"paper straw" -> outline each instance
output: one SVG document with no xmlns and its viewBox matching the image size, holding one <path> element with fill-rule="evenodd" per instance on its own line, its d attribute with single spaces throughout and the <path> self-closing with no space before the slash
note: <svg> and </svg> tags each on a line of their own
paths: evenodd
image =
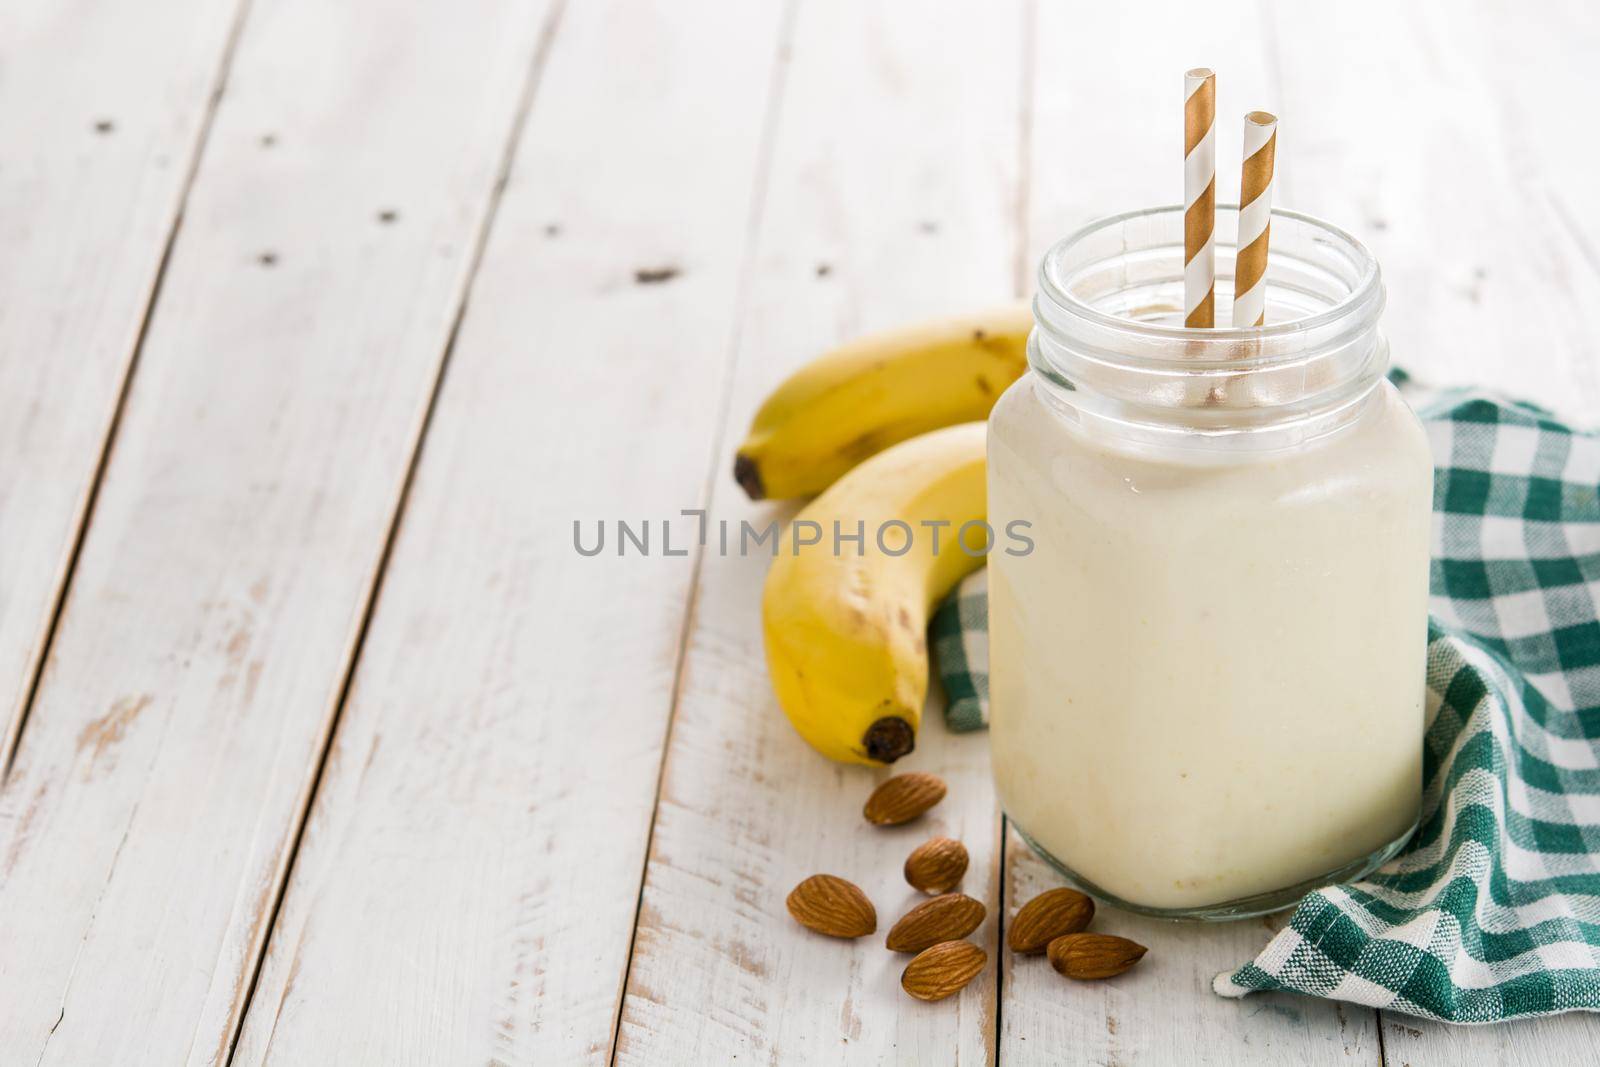
<svg viewBox="0 0 1600 1067">
<path fill-rule="evenodd" d="M 1185 235 L 1184 306 L 1186 327 L 1211 328 L 1214 324 L 1215 114 L 1215 74 L 1209 68 L 1196 68 L 1185 73 L 1184 135 L 1185 139 L 1184 177 Z"/>
<path fill-rule="evenodd" d="M 1265 321 L 1266 282 L 1265 277 L 1268 256 L 1271 198 L 1274 170 L 1277 118 L 1272 114 L 1256 111 L 1245 116 L 1243 160 L 1238 228 L 1233 325 L 1237 327 L 1262 326 Z"/>
</svg>

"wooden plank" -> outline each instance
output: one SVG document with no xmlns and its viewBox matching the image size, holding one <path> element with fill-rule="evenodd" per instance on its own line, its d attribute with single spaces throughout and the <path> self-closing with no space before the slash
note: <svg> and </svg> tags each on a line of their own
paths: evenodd
<svg viewBox="0 0 1600 1067">
<path fill-rule="evenodd" d="M 1237 202 L 1242 115 L 1249 110 L 1278 108 L 1277 76 L 1259 10 L 1166 2 L 1073 9 L 1041 4 L 1035 57 L 1029 263 L 1035 266 L 1050 244 L 1097 216 L 1182 200 L 1182 73 L 1195 65 L 1211 66 L 1218 74 L 1218 200 Z M 1112 982 L 1084 986 L 1066 983 L 1041 959 L 1003 956 L 1000 1061 L 1007 1064 L 1057 1063 L 1066 1048 L 1081 1062 L 1159 1064 L 1376 1063 L 1379 1056 L 1373 1011 L 1288 996 L 1264 996 L 1241 1002 L 1219 999 L 1209 987 L 1214 974 L 1249 960 L 1272 936 L 1260 921 L 1217 925 L 1164 923 L 1102 908 L 1094 928 L 1133 937 L 1151 949 L 1137 970 Z M 1005 847 L 1006 917 L 1037 893 L 1063 883 L 1011 832 Z M 1052 42 L 1078 40 L 1071 63 L 1058 61 Z"/>
<path fill-rule="evenodd" d="M 1547 1067 L 1551 1064 L 1593 1064 L 1600 1061 L 1600 1025 L 1595 1024 L 1595 1014 L 1577 1014 L 1469 1027 L 1460 1027 L 1388 1012 L 1381 1014 L 1384 1033 L 1384 1062 L 1392 1067 L 1525 1067 Z"/>
<path fill-rule="evenodd" d="M 1003 978 L 1001 1063 L 1048 1064 L 1059 1062 L 1062 1049 L 1072 1049 L 1085 1063 L 1214 1065 L 1221 1067 L 1248 1064 L 1378 1064 L 1379 1044 L 1372 1010 L 1352 1005 L 1330 1003 L 1284 993 L 1255 994 L 1241 1001 L 1223 999 L 1210 991 L 1213 977 L 1252 958 L 1282 926 L 1288 914 L 1230 923 L 1171 923 L 1101 906 L 1092 929 L 1131 938 L 1151 950 L 1134 970 L 1111 981 L 1073 984 L 1057 975 L 1043 956 L 1020 957 L 1007 953 Z M 1064 883 L 1011 829 L 1007 836 L 1005 879 L 1008 919 L 1023 902 Z"/>
<path fill-rule="evenodd" d="M 993 1059 L 995 966 L 954 999 L 933 1005 L 912 1001 L 897 986 L 905 959 L 882 948 L 887 926 L 920 897 L 901 880 L 902 859 L 922 839 L 939 832 L 964 840 L 973 859 L 963 889 L 986 903 L 992 915 L 973 938 L 995 955 L 999 831 L 982 736 L 948 736 L 936 716 L 926 722 L 915 753 L 900 765 L 939 772 L 950 782 L 950 797 L 919 823 L 888 832 L 865 824 L 859 810 L 881 772 L 829 763 L 802 743 L 776 707 L 765 672 L 759 621 L 761 587 L 769 557 L 733 553 L 705 558 L 667 760 L 617 1048 L 620 1064 L 767 1062 L 784 1063 L 986 1062 Z M 1011 291 L 1016 245 L 1007 223 L 1017 217 L 1022 4 L 923 3 L 912 18 L 898 3 L 801 4 L 731 403 L 716 465 L 710 517 L 737 532 L 744 519 L 760 527 L 790 511 L 746 502 L 728 475 L 735 445 L 759 400 L 784 374 L 818 351 L 859 332 L 1004 299 Z M 788 917 L 783 901 L 794 883 L 820 870 L 856 879 L 878 905 L 879 934 L 850 945 L 806 933 Z"/>
<path fill-rule="evenodd" d="M 0 426 L 5 428 L 5 463 L 0 466 L 0 777 L 10 761 L 148 305 L 223 73 L 237 4 L 186 0 L 150 5 L 99 1 L 74 4 L 18 0 L 7 5 L 0 50 L 0 263 Z"/>
<path fill-rule="evenodd" d="M 1493 377 L 1508 390 L 1519 392 L 1530 375 L 1542 402 L 1589 426 L 1600 426 L 1600 346 L 1590 310 L 1600 301 L 1600 203 L 1592 193 L 1593 176 L 1600 167 L 1600 146 L 1594 138 L 1573 133 L 1568 102 L 1593 99 L 1591 58 L 1600 47 L 1600 8 L 1570 1 L 1543 7 L 1538 18 L 1528 18 L 1499 7 L 1427 5 L 1416 29 L 1461 75 L 1483 80 L 1479 95 L 1502 143 L 1494 158 L 1508 171 L 1514 205 L 1528 216 L 1524 230 L 1497 233 L 1501 257 L 1526 261 L 1545 297 L 1557 305 L 1552 328 L 1561 334 L 1560 345 L 1534 359 L 1505 351 Z M 1483 280 L 1481 297 L 1512 321 L 1530 313 L 1499 292 L 1498 273 Z"/>
<path fill-rule="evenodd" d="M 778 60 L 782 5 L 731 0 L 694 6 L 617 0 L 576 5 L 563 17 L 451 363 L 382 596 L 240 1041 L 236 1064 L 382 1063 L 601 1064 L 609 1062 L 693 571 L 692 549 L 698 525 L 679 511 L 702 505 L 727 367 L 769 96 Z M 651 556 L 617 557 L 613 519 L 651 523 Z M 572 544 L 575 519 L 592 545 L 598 523 L 609 527 L 605 553 L 584 559 Z M 672 519 L 672 545 L 662 544 L 661 520 Z"/>
<path fill-rule="evenodd" d="M 0 894 L 0 1044 L 9 1063 L 218 1063 L 226 1057 L 369 601 L 446 343 L 469 281 L 538 38 L 544 7 L 497 0 L 442 6 L 426 2 L 262 0 L 253 6 L 192 194 L 88 535 L 13 773 L 4 788 Z"/>
<path fill-rule="evenodd" d="M 1482 75 L 1491 84 L 1497 119 L 1515 154 L 1509 161 L 1531 209 L 1546 212 L 1552 219 L 1552 239 L 1569 246 L 1577 262 L 1572 266 L 1600 274 L 1600 200 L 1592 194 L 1593 176 L 1600 168 L 1600 143 L 1573 130 L 1572 115 L 1593 97 L 1591 56 L 1600 52 L 1600 9 L 1582 0 L 1563 0 L 1541 6 L 1538 18 L 1518 17 L 1501 7 L 1474 5 L 1458 11 L 1435 4 L 1428 8 L 1430 26 L 1454 14 L 1463 23 L 1444 39 L 1457 42 L 1466 34 Z M 1600 341 L 1591 327 L 1578 326 L 1572 343 L 1584 354 L 1570 370 L 1585 382 L 1588 407 L 1566 402 L 1561 407 L 1597 425 L 1594 379 L 1600 376 Z M 1580 304 L 1571 311 L 1580 322 L 1587 322 L 1586 305 Z"/>
<path fill-rule="evenodd" d="M 1586 84 L 1588 71 L 1581 51 L 1529 47 L 1527 19 L 1507 9 L 1485 17 L 1469 4 L 1395 5 L 1376 0 L 1298 10 L 1276 35 L 1285 111 L 1278 165 L 1290 173 L 1287 203 L 1340 222 L 1367 242 L 1382 263 L 1390 300 L 1383 319 L 1395 362 L 1433 381 L 1491 386 L 1587 418 L 1600 408 L 1600 348 L 1590 310 L 1600 303 L 1600 274 L 1541 185 L 1544 158 L 1594 150 L 1585 138 L 1570 136 L 1557 114 L 1534 120 L 1535 99 L 1519 107 L 1506 87 L 1525 77 L 1547 79 L 1549 69 L 1569 69 L 1568 85 Z M 1587 198 L 1591 169 L 1577 175 L 1569 165 L 1563 172 L 1584 184 L 1565 190 L 1565 202 Z M 1522 48 L 1506 48 L 1507 38 L 1522 40 Z"/>
<path fill-rule="evenodd" d="M 1576 1013 L 1556 1017 L 1482 1026 L 1454 1026 L 1387 1012 L 1382 1017 L 1383 1046 L 1388 1067 L 1548 1067 L 1553 1064 L 1592 1064 L 1600 1061 L 1600 1028 L 1593 1014 Z"/>
</svg>

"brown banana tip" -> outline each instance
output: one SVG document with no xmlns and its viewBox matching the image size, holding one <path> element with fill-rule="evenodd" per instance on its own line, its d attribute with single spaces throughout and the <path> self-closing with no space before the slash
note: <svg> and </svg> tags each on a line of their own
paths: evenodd
<svg viewBox="0 0 1600 1067">
<path fill-rule="evenodd" d="M 735 480 L 745 491 L 750 499 L 758 501 L 765 498 L 765 491 L 759 470 L 754 460 L 741 452 L 736 454 L 733 472 Z"/>
<path fill-rule="evenodd" d="M 915 730 L 908 721 L 898 716 L 888 716 L 876 720 L 865 733 L 862 740 L 869 758 L 882 763 L 891 763 L 913 751 L 915 742 Z"/>
</svg>

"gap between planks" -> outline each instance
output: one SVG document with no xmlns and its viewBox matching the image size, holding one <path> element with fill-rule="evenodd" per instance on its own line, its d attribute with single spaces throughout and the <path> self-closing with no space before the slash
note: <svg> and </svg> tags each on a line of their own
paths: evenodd
<svg viewBox="0 0 1600 1067">
<path fill-rule="evenodd" d="M 745 310 L 753 277 L 759 236 L 788 71 L 795 18 L 800 0 L 784 0 L 757 157 L 752 197 L 747 216 L 728 347 L 723 366 L 723 387 L 714 413 L 717 426 L 698 503 L 708 518 L 714 484 L 722 469 L 722 448 L 728 428 Z M 641 853 L 638 885 L 626 959 L 619 978 L 613 1010 L 607 1064 L 616 1062 L 627 987 L 632 968 L 664 780 L 682 688 L 685 665 L 695 617 L 706 546 L 703 541 L 696 546 L 675 654 L 673 676 L 644 849 Z"/>
<path fill-rule="evenodd" d="M 253 958 L 247 990 L 235 1005 L 226 1036 L 226 1064 L 232 1065 L 242 1025 L 259 983 L 268 945 L 278 920 L 295 861 L 305 834 L 307 819 L 327 766 L 329 755 L 367 637 L 426 440 L 488 240 L 503 197 L 522 134 L 566 6 L 566 0 L 555 0 L 541 29 L 498 164 L 482 219 L 475 234 L 465 276 L 454 302 L 452 320 L 427 399 L 408 447 L 408 457 L 379 556 L 363 595 L 359 620 L 344 658 L 334 703 L 317 746 L 315 769 L 296 804 L 289 833 L 289 844 L 275 874 L 267 921 L 260 924 L 250 951 Z"/>
<path fill-rule="evenodd" d="M 1033 187 L 1032 165 L 1038 54 L 1037 32 L 1039 0 L 1026 0 L 1021 11 L 1020 76 L 1018 119 L 1018 148 L 1016 209 L 1013 220 L 1013 239 L 1015 243 L 1014 295 L 1017 300 L 1030 300 L 1032 285 L 1030 227 Z M 1007 953 L 1007 928 L 1009 917 L 1008 885 L 1008 853 L 1009 821 L 1003 810 L 999 810 L 997 859 L 999 886 L 997 897 L 996 936 L 997 952 Z M 995 960 L 995 989 L 993 1059 L 997 1067 L 1004 1057 L 1003 1043 L 1006 989 L 1004 955 Z"/>
<path fill-rule="evenodd" d="M 51 596 L 43 635 L 28 666 L 24 697 L 0 743 L 0 789 L 4 786 L 12 771 L 34 705 L 98 498 L 142 353 L 204 152 L 209 138 L 252 0 L 238 0 L 210 87 L 196 134 L 189 148 L 184 174 L 153 279 L 138 319 L 134 337 L 114 391 L 115 398 L 79 509 L 71 519 L 70 545 Z"/>
<path fill-rule="evenodd" d="M 782 7 L 728 0 L 689 19 L 666 1 L 645 6 L 621 1 L 567 7 L 474 288 L 370 629 L 238 1045 L 235 1064 L 312 1061 L 338 1044 L 340 1059 L 605 1062 L 617 983 L 627 956 L 692 559 L 670 560 L 641 574 L 632 563 L 574 563 L 565 528 L 575 517 L 618 509 L 673 515 L 701 492 L 715 429 L 707 417 L 717 401 Z M 427 1003 L 427 1020 L 397 1033 L 389 1005 Z M 666 285 L 639 274 L 685 274 Z"/>
<path fill-rule="evenodd" d="M 795 788 L 821 791 L 859 781 L 865 796 L 867 773 L 826 763 L 804 746 L 773 705 L 754 632 L 762 560 L 739 561 L 708 558 L 669 750 L 615 1062 L 718 1061 L 753 1050 L 798 1059 L 810 1041 L 841 1041 L 839 1049 L 864 1062 L 955 1038 L 971 1063 L 994 1060 L 995 990 L 992 973 L 944 1012 L 926 1010 L 899 991 L 897 961 L 876 953 L 850 961 L 847 992 L 825 984 L 813 963 L 844 966 L 825 945 L 788 936 L 755 940 L 767 920 L 791 929 L 780 899 L 795 877 L 835 863 L 861 872 L 888 840 L 865 833 L 848 789 L 821 799 L 829 814 L 817 834 L 785 825 L 787 809 L 810 812 L 812 795 L 791 797 Z M 758 402 L 763 385 L 821 349 L 871 325 L 892 325 L 968 302 L 1008 299 L 1015 291 L 1018 100 L 1019 3 L 980 19 L 952 7 L 923 21 L 942 26 L 944 37 L 895 16 L 892 5 L 801 9 L 755 282 L 734 382 L 736 411 Z M 971 877 L 981 872 L 991 915 L 998 898 L 999 819 L 976 767 L 974 740 L 950 741 L 932 706 L 917 749 L 920 766 L 957 772 L 973 787 L 927 825 L 977 843 Z M 715 483 L 721 521 L 775 513 L 751 508 L 726 481 Z M 809 282 L 811 257 L 842 267 L 825 290 Z M 898 872 L 879 872 L 882 892 L 907 907 Z M 874 187 L 906 194 L 889 212 L 869 195 Z M 986 924 L 982 943 L 992 946 L 994 927 Z M 838 42 L 838 54 L 810 46 Z"/>
</svg>

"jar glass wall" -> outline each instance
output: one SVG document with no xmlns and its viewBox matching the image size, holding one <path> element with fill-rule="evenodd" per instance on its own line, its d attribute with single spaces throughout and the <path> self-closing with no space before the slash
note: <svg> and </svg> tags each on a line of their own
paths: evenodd
<svg viewBox="0 0 1600 1067">
<path fill-rule="evenodd" d="M 1105 220 L 1054 246 L 1041 267 L 1029 372 L 1001 398 L 989 420 L 989 507 L 992 525 L 1027 522 L 1033 551 L 989 560 L 991 735 L 995 778 L 1008 817 L 1041 854 L 1089 890 L 1114 903 L 1170 916 L 1224 917 L 1276 910 L 1317 884 L 1359 876 L 1396 852 L 1414 827 L 1419 808 L 1432 466 L 1421 426 L 1384 378 L 1389 353 L 1378 326 L 1384 299 L 1376 263 L 1357 241 L 1326 223 L 1281 210 L 1272 217 L 1267 328 L 1194 330 L 1182 328 L 1182 209 L 1167 207 Z M 1232 249 L 1219 247 L 1218 321 L 1226 321 Z M 1222 208 L 1216 232 L 1233 232 L 1235 211 Z"/>
</svg>

